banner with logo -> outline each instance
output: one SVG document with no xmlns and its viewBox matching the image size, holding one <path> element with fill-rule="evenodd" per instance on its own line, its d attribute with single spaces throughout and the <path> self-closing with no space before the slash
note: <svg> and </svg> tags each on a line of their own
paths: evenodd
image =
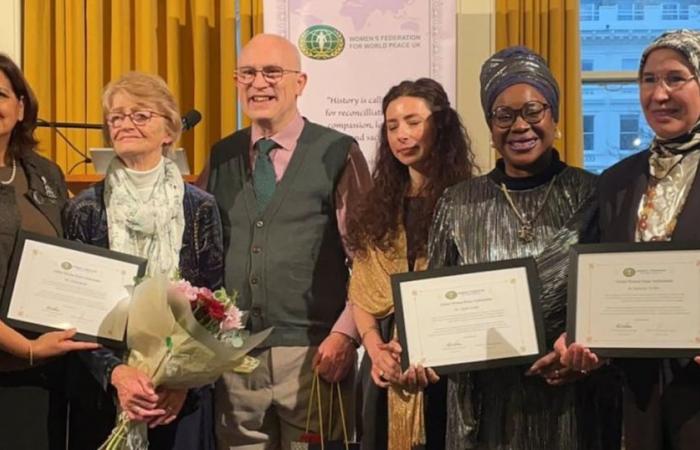
<svg viewBox="0 0 700 450">
<path fill-rule="evenodd" d="M 307 87 L 299 102 L 301 113 L 310 120 L 350 134 L 357 139 L 368 161 L 373 161 L 382 121 L 381 100 L 390 87 L 404 80 L 429 77 L 439 81 L 445 88 L 453 104 L 456 98 L 455 87 L 456 61 L 456 2 L 437 0 L 264 0 L 264 28 L 266 32 L 284 36 L 297 45 L 302 54 L 302 68 L 309 76 Z"/>
</svg>

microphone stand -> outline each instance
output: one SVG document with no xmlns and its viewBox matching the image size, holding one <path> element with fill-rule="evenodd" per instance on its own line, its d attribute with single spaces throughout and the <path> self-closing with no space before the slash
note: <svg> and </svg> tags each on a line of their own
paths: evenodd
<svg viewBox="0 0 700 450">
<path fill-rule="evenodd" d="M 37 123 L 37 127 L 44 127 L 53 129 L 71 149 L 81 156 L 83 160 L 76 163 L 67 171 L 67 174 L 71 174 L 76 167 L 81 164 L 86 164 L 86 165 L 92 161 L 85 152 L 80 151 L 58 128 L 82 129 L 101 129 L 104 127 L 100 124 L 66 122 L 48 122 L 38 118 Z"/>
</svg>

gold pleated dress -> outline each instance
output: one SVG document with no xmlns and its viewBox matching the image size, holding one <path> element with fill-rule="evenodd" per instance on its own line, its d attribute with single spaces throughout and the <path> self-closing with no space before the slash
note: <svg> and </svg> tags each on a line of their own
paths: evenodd
<svg viewBox="0 0 700 450">
<path fill-rule="evenodd" d="M 392 274 L 408 272 L 407 241 L 404 228 L 400 227 L 398 237 L 391 251 L 386 252 L 376 249 L 370 249 L 355 258 L 349 288 L 349 300 L 354 307 L 358 307 L 379 319 L 386 317 L 394 312 L 394 306 L 390 278 Z M 422 389 L 411 390 L 392 384 L 388 390 L 388 450 L 409 450 L 413 447 L 425 443 L 425 429 L 423 409 L 424 398 Z M 425 270 L 427 263 L 425 258 L 417 258 L 414 267 L 414 271 Z"/>
</svg>

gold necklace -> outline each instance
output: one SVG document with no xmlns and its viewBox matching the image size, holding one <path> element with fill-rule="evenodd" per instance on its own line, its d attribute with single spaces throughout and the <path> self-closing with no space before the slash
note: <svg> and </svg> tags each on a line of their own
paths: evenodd
<svg viewBox="0 0 700 450">
<path fill-rule="evenodd" d="M 518 239 L 527 244 L 531 242 L 535 239 L 533 224 L 543 210 L 546 204 L 551 191 L 555 183 L 557 176 L 555 175 L 552 179 L 548 187 L 543 200 L 542 203 L 530 219 L 516 207 L 504 183 L 500 184 L 501 189 L 507 201 L 521 224 L 518 230 Z"/>
<path fill-rule="evenodd" d="M 8 180 L 0 180 L 0 184 L 4 185 L 8 185 L 12 183 L 14 181 L 16 174 L 16 160 L 14 157 L 12 160 L 12 169 L 10 177 Z"/>
</svg>

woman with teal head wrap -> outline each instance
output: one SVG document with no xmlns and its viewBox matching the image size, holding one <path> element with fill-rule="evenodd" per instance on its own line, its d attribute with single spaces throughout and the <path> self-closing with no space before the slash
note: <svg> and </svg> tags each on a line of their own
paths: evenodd
<svg viewBox="0 0 700 450">
<path fill-rule="evenodd" d="M 620 450 L 619 387 L 609 373 L 597 371 L 593 376 L 563 367 L 552 345 L 565 330 L 567 282 L 569 247 L 579 241 L 581 226 L 595 189 L 595 176 L 581 169 L 568 166 L 560 160 L 553 144 L 557 131 L 560 93 L 557 83 L 543 58 L 525 47 L 511 47 L 496 53 L 483 64 L 481 74 L 481 102 L 494 146 L 501 157 L 492 171 L 447 189 L 440 200 L 431 231 L 429 254 L 431 267 L 486 263 L 533 256 L 537 264 L 541 295 L 536 299 L 543 314 L 546 354 L 531 365 L 515 365 L 451 375 L 448 381 L 448 420 L 445 446 L 449 450 Z M 518 348 L 497 332 L 489 342 L 494 348 Z"/>
</svg>

